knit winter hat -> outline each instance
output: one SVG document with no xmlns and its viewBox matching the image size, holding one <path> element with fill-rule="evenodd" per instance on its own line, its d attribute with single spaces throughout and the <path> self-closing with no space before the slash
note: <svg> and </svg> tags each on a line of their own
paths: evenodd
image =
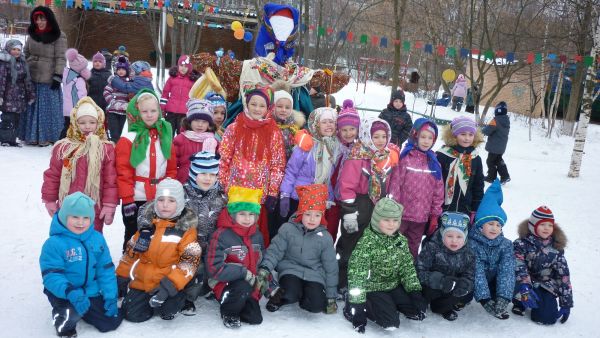
<svg viewBox="0 0 600 338">
<path fill-rule="evenodd" d="M 211 102 L 215 108 L 219 106 L 227 107 L 227 103 L 224 98 L 220 95 L 216 93 L 212 92 L 211 92 L 206 95 L 205 99 Z"/>
<path fill-rule="evenodd" d="M 337 123 L 337 128 L 338 130 L 346 126 L 354 126 L 358 131 L 360 124 L 360 117 L 357 111 L 354 107 L 353 101 L 349 99 L 343 100 L 343 105 L 341 110 L 338 116 Z"/>
<path fill-rule="evenodd" d="M 74 216 L 89 217 L 93 226 L 93 224 L 95 217 L 95 212 L 94 208 L 95 202 L 88 196 L 81 192 L 75 192 L 65 197 L 62 202 L 61 206 L 58 212 L 58 219 L 63 225 L 67 225 L 67 216 Z"/>
<path fill-rule="evenodd" d="M 76 119 L 78 119 L 84 116 L 91 116 L 98 120 L 98 113 L 97 106 L 96 106 L 89 102 L 82 102 L 78 107 L 77 111 L 76 112 Z"/>
<path fill-rule="evenodd" d="M 274 105 L 275 104 L 281 99 L 288 99 L 293 106 L 294 101 L 293 98 L 290 93 L 284 90 L 277 90 L 279 91 L 275 91 L 273 101 Z"/>
<path fill-rule="evenodd" d="M 151 67 L 149 63 L 145 61 L 136 61 L 131 64 L 131 68 L 134 72 L 135 75 L 139 75 L 143 72 L 146 71 L 150 71 Z"/>
<path fill-rule="evenodd" d="M 245 94 L 245 98 L 246 106 L 250 100 L 252 96 L 257 95 L 261 96 L 266 102 L 268 110 L 270 110 L 271 109 L 274 102 L 273 96 L 273 92 L 270 87 L 265 87 L 261 88 L 258 88 L 252 89 L 246 92 Z"/>
<path fill-rule="evenodd" d="M 203 120 L 208 122 L 211 124 L 215 122 L 213 122 L 214 112 L 214 106 L 209 100 L 197 99 L 192 99 L 187 100 L 186 106 L 188 111 L 186 115 L 188 121 L 199 120 Z"/>
<path fill-rule="evenodd" d="M 106 60 L 104 56 L 101 52 L 98 51 L 98 52 L 94 54 L 92 58 L 92 62 L 96 62 L 97 61 L 101 62 L 103 69 L 106 65 Z"/>
<path fill-rule="evenodd" d="M 461 116 L 453 119 L 451 123 L 451 127 L 452 133 L 455 137 L 456 136 L 464 132 L 470 132 L 474 134 L 476 134 L 476 130 L 477 126 L 475 121 L 472 119 L 468 117 Z"/>
<path fill-rule="evenodd" d="M 373 123 L 370 130 L 371 136 L 376 132 L 382 130 L 383 130 L 387 136 L 390 131 L 387 125 L 382 122 L 378 121 L 377 121 Z"/>
<path fill-rule="evenodd" d="M 551 210 L 546 206 L 540 206 L 533 211 L 528 221 L 528 228 L 531 233 L 537 236 L 537 228 L 541 223 L 546 222 L 550 222 L 554 225 L 555 221 L 554 216 Z"/>
<path fill-rule="evenodd" d="M 263 193 L 263 189 L 254 189 L 237 186 L 233 186 L 229 188 L 228 197 L 228 202 L 227 207 L 229 214 L 234 215 L 241 211 L 247 211 L 253 213 L 257 215 L 260 214 L 261 204 L 260 204 L 262 197 Z"/>
<path fill-rule="evenodd" d="M 189 177 L 188 181 L 195 183 L 198 174 L 203 173 L 207 173 L 218 174 L 219 168 L 220 155 L 216 154 L 213 152 L 202 151 L 195 154 L 190 157 L 190 164 Z"/>
<path fill-rule="evenodd" d="M 81 75 L 84 79 L 89 79 L 91 75 L 90 71 L 87 69 L 88 63 L 87 59 L 82 55 L 78 53 L 77 49 L 68 48 L 65 53 L 66 58 L 69 63 L 69 67 Z"/>
<path fill-rule="evenodd" d="M 431 120 L 427 118 L 420 118 L 414 121 L 413 126 L 409 134 L 409 138 L 415 145 L 418 144 L 418 138 L 420 133 L 425 130 L 431 132 L 434 137 L 433 143 L 435 144 L 438 136 L 438 129 L 436 123 Z"/>
<path fill-rule="evenodd" d="M 179 216 L 185 207 L 185 195 L 184 190 L 182 185 L 179 181 L 170 178 L 166 178 L 159 183 L 156 188 L 156 193 L 155 197 L 154 210 L 159 217 L 163 217 L 160 213 L 156 201 L 161 197 L 174 197 L 176 201 L 176 211 L 174 215 L 169 218 L 174 218 Z"/>
<path fill-rule="evenodd" d="M 470 222 L 469 216 L 463 213 L 446 211 L 441 216 L 441 234 L 443 237 L 445 233 L 449 231 L 457 231 L 462 233 L 466 240 L 468 233 L 468 226 Z"/>
<path fill-rule="evenodd" d="M 503 195 L 500 180 L 496 179 L 487 189 L 476 213 L 474 227 L 481 228 L 486 223 L 490 221 L 498 221 L 502 227 L 504 226 L 507 220 L 507 215 L 501 206 L 503 202 Z"/>
<path fill-rule="evenodd" d="M 494 112 L 496 116 L 507 115 L 507 106 L 506 102 L 502 101 L 496 105 Z"/>
<path fill-rule="evenodd" d="M 115 65 L 115 71 L 119 69 L 125 69 L 126 71 L 126 76 L 129 76 L 130 66 L 128 61 L 126 57 L 122 56 L 119 56 Z"/>
<path fill-rule="evenodd" d="M 181 55 L 178 60 L 177 66 L 181 66 L 183 65 L 189 67 L 191 63 L 191 61 L 189 55 Z"/>
<path fill-rule="evenodd" d="M 295 188 L 299 198 L 299 202 L 298 206 L 297 213 L 300 219 L 303 213 L 310 210 L 316 211 L 320 211 L 325 213 L 327 204 L 326 204 L 328 197 L 328 187 L 324 184 L 314 184 L 310 185 L 298 186 Z M 325 224 L 325 219 L 326 218 L 322 217 L 321 224 Z"/>
<path fill-rule="evenodd" d="M 372 228 L 378 232 L 381 232 L 379 225 L 380 220 L 384 218 L 391 219 L 397 219 L 400 221 L 403 213 L 404 207 L 391 198 L 385 197 L 378 201 L 374 208 L 371 219 L 370 224 Z"/>
<path fill-rule="evenodd" d="M 397 89 L 399 90 L 394 91 L 391 97 L 390 102 L 391 103 L 393 103 L 394 100 L 399 99 L 404 103 L 405 101 L 405 95 L 402 89 Z"/>
<path fill-rule="evenodd" d="M 9 52 L 14 48 L 19 48 L 22 52 L 23 48 L 23 43 L 19 40 L 15 39 L 11 39 L 7 41 L 6 42 L 4 47 L 5 51 Z"/>
</svg>

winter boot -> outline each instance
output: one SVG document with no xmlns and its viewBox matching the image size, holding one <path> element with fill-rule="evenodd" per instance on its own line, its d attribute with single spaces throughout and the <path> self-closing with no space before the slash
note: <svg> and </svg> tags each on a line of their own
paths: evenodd
<svg viewBox="0 0 600 338">
<path fill-rule="evenodd" d="M 71 338 L 75 338 L 77 337 L 77 333 L 76 329 L 72 329 L 72 330 L 60 333 L 57 329 L 57 336 L 60 337 Z"/>
<path fill-rule="evenodd" d="M 458 302 L 460 303 L 458 303 L 453 306 L 453 310 L 458 312 L 465 308 L 469 303 L 464 304 L 466 303 Z"/>
<path fill-rule="evenodd" d="M 519 304 L 514 304 L 512 308 L 512 313 L 513 313 L 520 316 L 524 316 L 524 313 L 526 309 L 521 305 Z"/>
<path fill-rule="evenodd" d="M 235 329 L 241 327 L 241 321 L 239 316 L 229 316 L 226 315 L 222 316 L 224 326 L 228 328 L 230 328 Z"/>
<path fill-rule="evenodd" d="M 186 300 L 184 305 L 180 311 L 180 313 L 186 316 L 192 316 L 196 315 L 196 308 L 193 302 L 188 300 Z"/>
<path fill-rule="evenodd" d="M 284 289 L 280 288 L 279 288 L 275 294 L 271 296 L 269 300 L 266 305 L 266 309 L 270 312 L 274 312 L 280 309 L 280 308 L 283 304 L 282 303 L 282 298 L 284 294 Z"/>
<path fill-rule="evenodd" d="M 511 179 L 510 177 L 504 177 L 506 178 L 502 178 L 501 181 L 501 185 L 504 185 L 512 180 Z"/>
<path fill-rule="evenodd" d="M 172 320 L 176 317 L 175 316 L 174 314 L 161 314 L 160 317 L 161 319 L 166 320 Z"/>
<path fill-rule="evenodd" d="M 451 310 L 442 315 L 444 319 L 448 320 L 449 321 L 453 321 L 457 319 L 458 315 L 455 311 Z"/>
</svg>

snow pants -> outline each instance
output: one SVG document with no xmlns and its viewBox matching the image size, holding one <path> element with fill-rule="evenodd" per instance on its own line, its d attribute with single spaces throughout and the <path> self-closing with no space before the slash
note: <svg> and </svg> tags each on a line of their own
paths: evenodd
<svg viewBox="0 0 600 338">
<path fill-rule="evenodd" d="M 292 304 L 298 302 L 301 309 L 314 313 L 319 313 L 325 310 L 327 303 L 324 286 L 319 283 L 304 280 L 294 275 L 288 274 L 283 276 L 279 280 L 279 284 L 285 291 L 282 297 L 282 304 Z"/>
<path fill-rule="evenodd" d="M 240 321 L 252 324 L 261 324 L 263 319 L 258 301 L 252 297 L 253 289 L 245 280 L 240 279 L 229 283 L 224 289 L 222 294 L 222 298 L 220 301 L 220 310 L 221 316 L 229 316 L 240 317 Z"/>
</svg>

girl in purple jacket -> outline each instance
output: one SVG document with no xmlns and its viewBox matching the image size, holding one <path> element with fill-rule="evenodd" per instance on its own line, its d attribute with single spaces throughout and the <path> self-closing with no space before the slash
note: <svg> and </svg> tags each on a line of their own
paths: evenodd
<svg viewBox="0 0 600 338">
<path fill-rule="evenodd" d="M 442 205 L 444 198 L 444 186 L 440 164 L 432 148 L 437 138 L 438 130 L 434 122 L 426 118 L 419 118 L 414 123 L 409 135 L 408 142 L 400 154 L 400 163 L 393 169 L 390 180 L 390 193 L 397 202 L 404 206 L 404 212 L 401 223 L 400 232 L 407 238 L 411 254 L 416 258 L 423 234 L 430 235 L 436 230 L 439 216 L 442 212 Z"/>
</svg>

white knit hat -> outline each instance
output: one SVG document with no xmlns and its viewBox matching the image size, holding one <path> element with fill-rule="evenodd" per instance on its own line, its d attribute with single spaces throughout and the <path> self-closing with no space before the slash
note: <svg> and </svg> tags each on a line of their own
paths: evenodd
<svg viewBox="0 0 600 338">
<path fill-rule="evenodd" d="M 294 100 L 290 93 L 284 90 L 279 90 L 277 91 L 276 92 L 275 90 L 273 103 L 276 104 L 278 100 L 283 99 L 288 99 L 292 104 L 293 105 Z"/>
<path fill-rule="evenodd" d="M 166 178 L 160 182 L 157 186 L 156 190 L 155 201 L 160 197 L 174 197 L 177 205 L 176 209 L 176 213 L 170 218 L 178 217 L 185 208 L 185 195 L 184 190 L 182 184 L 178 181 L 170 178 Z M 162 217 L 159 212 L 157 206 L 156 201 L 154 205 L 154 210 L 156 214 L 160 217 Z"/>
<path fill-rule="evenodd" d="M 91 116 L 95 118 L 96 119 L 98 119 L 98 112 L 95 106 L 89 102 L 85 102 L 80 105 L 79 106 L 76 113 L 76 118 L 79 119 L 80 117 L 87 116 Z"/>
</svg>

